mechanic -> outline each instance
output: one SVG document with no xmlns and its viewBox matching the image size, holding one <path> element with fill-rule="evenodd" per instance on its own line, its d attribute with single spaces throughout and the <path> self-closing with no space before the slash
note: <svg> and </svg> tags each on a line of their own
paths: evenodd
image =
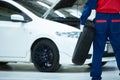
<svg viewBox="0 0 120 80">
<path fill-rule="evenodd" d="M 80 28 L 83 28 L 85 23 L 87 19 L 91 13 L 92 10 L 94 9 L 96 12 L 96 16 L 94 20 L 94 23 L 96 31 L 95 37 L 93 43 L 93 51 L 92 68 L 90 74 L 90 75 L 92 78 L 92 80 L 100 80 L 102 79 L 101 74 L 102 76 L 102 65 L 101 67 L 102 60 L 102 56 L 104 52 L 105 45 L 108 38 L 109 38 L 110 41 L 114 51 L 117 64 L 119 71 L 120 69 L 120 0 L 87 0 L 87 1 L 84 7 L 81 18 L 80 19 Z"/>
</svg>

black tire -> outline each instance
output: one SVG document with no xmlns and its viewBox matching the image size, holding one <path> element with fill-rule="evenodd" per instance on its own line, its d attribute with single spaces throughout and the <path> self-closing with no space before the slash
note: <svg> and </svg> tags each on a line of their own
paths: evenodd
<svg viewBox="0 0 120 80">
<path fill-rule="evenodd" d="M 102 65 L 100 66 L 103 66 L 108 62 L 102 62 Z M 92 67 L 92 66 L 91 62 L 90 64 L 87 65 L 91 67 Z"/>
<path fill-rule="evenodd" d="M 89 50 L 91 46 L 92 42 L 94 38 L 95 30 L 94 28 L 94 24 L 90 22 L 86 23 L 86 24 L 83 31 L 80 35 L 76 46 L 72 57 L 72 62 L 77 65 L 83 65 L 85 61 L 87 58 Z"/>
<path fill-rule="evenodd" d="M 32 54 L 32 60 L 36 68 L 41 72 L 54 72 L 58 70 L 60 66 L 59 63 L 59 52 L 56 46 L 52 41 L 48 40 L 42 40 L 38 42 L 33 49 Z"/>
</svg>

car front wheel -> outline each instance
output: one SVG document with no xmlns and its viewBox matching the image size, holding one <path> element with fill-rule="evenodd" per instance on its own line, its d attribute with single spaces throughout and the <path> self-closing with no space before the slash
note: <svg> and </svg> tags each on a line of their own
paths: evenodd
<svg viewBox="0 0 120 80">
<path fill-rule="evenodd" d="M 39 71 L 44 72 L 53 72 L 58 70 L 60 66 L 59 63 L 59 52 L 56 46 L 52 41 L 48 40 L 42 40 L 38 42 L 33 49 L 32 54 L 32 60 L 35 66 Z"/>
</svg>

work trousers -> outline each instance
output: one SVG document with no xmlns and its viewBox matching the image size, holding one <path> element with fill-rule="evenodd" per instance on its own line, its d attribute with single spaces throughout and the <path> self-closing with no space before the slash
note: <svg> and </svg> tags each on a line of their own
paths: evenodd
<svg viewBox="0 0 120 80">
<path fill-rule="evenodd" d="M 93 56 L 92 63 L 92 67 L 90 75 L 92 78 L 92 80 L 101 80 L 102 70 L 102 58 L 104 51 L 105 45 L 108 38 L 109 38 L 109 39 L 114 51 L 117 64 L 117 65 L 120 71 L 120 14 L 118 13 L 111 14 L 105 13 L 98 13 L 97 12 L 96 17 L 94 20 L 96 32 L 95 37 L 93 43 Z"/>
</svg>

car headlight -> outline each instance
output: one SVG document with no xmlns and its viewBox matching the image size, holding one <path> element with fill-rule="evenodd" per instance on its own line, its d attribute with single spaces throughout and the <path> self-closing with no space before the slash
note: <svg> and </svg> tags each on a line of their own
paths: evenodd
<svg viewBox="0 0 120 80">
<path fill-rule="evenodd" d="M 81 32 L 77 32 L 73 31 L 75 32 L 56 32 L 56 35 L 59 36 L 71 38 L 78 38 L 80 33 Z"/>
</svg>

